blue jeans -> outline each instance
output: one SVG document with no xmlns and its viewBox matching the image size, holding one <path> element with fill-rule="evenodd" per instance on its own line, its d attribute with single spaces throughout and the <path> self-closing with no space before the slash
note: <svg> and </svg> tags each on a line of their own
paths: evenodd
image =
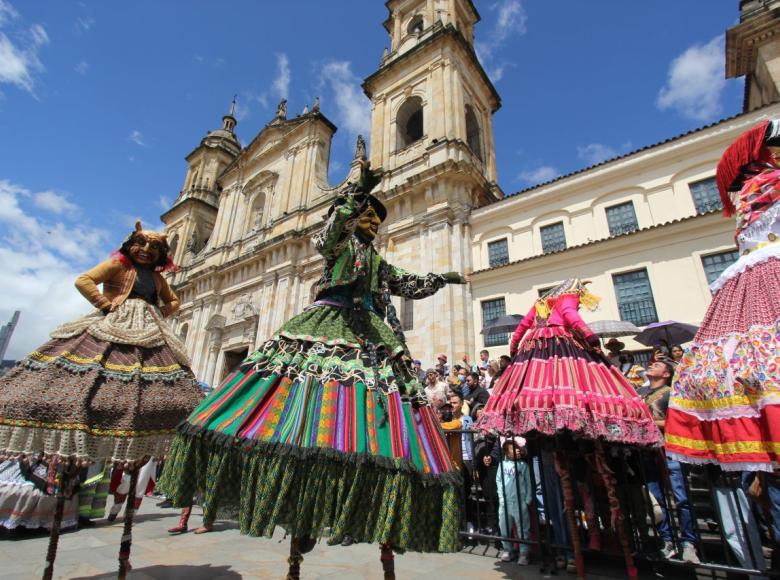
<svg viewBox="0 0 780 580">
<path fill-rule="evenodd" d="M 693 516 L 685 485 L 685 479 L 679 461 L 667 460 L 669 478 L 677 509 L 680 529 L 680 541 L 694 544 L 699 543 L 694 528 Z M 673 538 L 669 515 L 666 506 L 664 494 L 664 486 L 657 468 L 648 470 L 647 488 L 657 501 L 661 509 L 662 515 L 662 521 L 656 526 L 659 534 L 665 542 L 670 542 Z"/>
<path fill-rule="evenodd" d="M 552 525 L 555 544 L 568 547 L 572 545 L 568 523 L 564 511 L 564 502 L 559 477 L 555 469 L 555 462 L 554 453 L 542 451 L 542 476 L 541 481 L 544 486 L 544 491 L 547 501 L 544 508 L 548 523 Z M 535 459 L 535 465 L 538 471 L 538 459 Z"/>
</svg>

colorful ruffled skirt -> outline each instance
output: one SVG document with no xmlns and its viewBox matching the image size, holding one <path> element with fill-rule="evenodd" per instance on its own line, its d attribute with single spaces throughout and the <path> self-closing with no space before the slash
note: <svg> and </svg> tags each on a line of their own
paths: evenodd
<svg viewBox="0 0 780 580">
<path fill-rule="evenodd" d="M 21 465 L 17 460 L 6 460 L 0 464 L 0 527 L 12 530 L 20 527 L 29 529 L 50 528 L 57 503 L 56 497 L 48 493 L 47 485 L 54 476 L 45 461 L 29 466 Z M 79 497 L 75 494 L 64 502 L 61 529 L 77 527 L 79 514 Z"/>
<path fill-rule="evenodd" d="M 243 534 L 271 536 L 278 525 L 294 536 L 318 536 L 328 533 L 337 541 L 348 534 L 358 542 L 391 543 L 395 551 L 450 552 L 458 549 L 460 477 L 450 459 L 439 422 L 407 360 L 400 356 L 404 347 L 376 314 L 366 312 L 359 338 L 350 311 L 333 306 L 315 306 L 292 319 L 233 373 L 191 414 L 173 443 L 158 487 L 177 505 L 188 506 L 199 491 L 204 495 L 204 517 L 237 517 Z"/>
<path fill-rule="evenodd" d="M 51 333 L 52 339 L 30 354 L 0 380 L 0 453 L 72 457 L 92 461 L 136 461 L 148 456 L 164 455 L 178 425 L 203 397 L 189 365 L 183 346 L 162 318 L 158 309 L 139 299 L 128 299 L 105 317 L 100 310 L 59 327 Z"/>
<path fill-rule="evenodd" d="M 741 258 L 726 270 L 712 286 L 715 294 L 700 328 L 675 373 L 666 426 L 666 448 L 669 455 L 681 461 L 692 463 L 716 463 L 726 470 L 772 470 L 780 465 L 780 244 L 773 244 Z"/>
<path fill-rule="evenodd" d="M 653 446 L 660 445 L 662 437 L 653 420 L 649 409 L 618 369 L 600 352 L 595 350 L 564 327 L 550 326 L 528 330 L 511 365 L 502 373 L 477 428 L 521 435 L 534 432 L 546 435 L 554 435 L 566 431 L 581 437 L 612 442 Z"/>
</svg>

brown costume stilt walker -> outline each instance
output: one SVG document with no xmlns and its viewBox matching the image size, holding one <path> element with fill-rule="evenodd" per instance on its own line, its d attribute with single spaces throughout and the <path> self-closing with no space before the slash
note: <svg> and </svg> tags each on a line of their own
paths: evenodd
<svg viewBox="0 0 780 580">
<path fill-rule="evenodd" d="M 129 489 L 126 500 L 123 534 L 121 541 L 118 559 L 119 563 L 118 580 L 125 580 L 128 572 L 131 568 L 129 560 L 132 542 L 132 528 L 135 511 L 135 499 L 139 470 L 143 464 L 136 464 L 130 468 L 131 472 Z"/>
<path fill-rule="evenodd" d="M 57 492 L 57 499 L 54 516 L 51 528 L 49 541 L 46 558 L 46 563 L 42 577 L 45 580 L 51 580 L 53 576 L 54 562 L 55 562 L 65 502 L 72 494 L 72 477 L 77 471 L 76 465 L 67 460 L 62 466 L 62 473 L 60 483 Z"/>
<path fill-rule="evenodd" d="M 177 426 L 203 397 L 190 367 L 183 345 L 163 319 L 176 311 L 180 303 L 161 273 L 174 268 L 165 235 L 143 230 L 139 223 L 112 257 L 76 278 L 76 287 L 95 308 L 91 313 L 53 329 L 50 340 L 36 349 L 0 379 L 0 456 L 23 458 L 28 455 L 43 456 L 53 465 L 62 464 L 62 474 L 43 578 L 52 579 L 65 499 L 71 494 L 78 467 L 107 460 L 133 469 L 119 557 L 119 578 L 127 577 L 138 470 L 150 457 L 165 455 Z"/>
<path fill-rule="evenodd" d="M 627 534 L 625 527 L 625 519 L 620 506 L 616 491 L 616 480 L 612 471 L 608 466 L 604 450 L 604 446 L 602 441 L 596 441 L 596 466 L 598 471 L 604 482 L 606 488 L 610 506 L 611 518 L 611 525 L 616 531 L 623 550 L 627 573 L 629 578 L 637 578 L 638 572 L 635 566 L 631 550 L 631 546 Z"/>
<path fill-rule="evenodd" d="M 563 452 L 559 451 L 556 454 L 556 470 L 560 476 L 564 499 L 564 509 L 569 527 L 570 531 L 578 580 L 584 580 L 585 576 L 585 570 L 579 529 L 576 523 L 574 510 L 575 506 L 574 494 L 568 462 Z"/>
</svg>

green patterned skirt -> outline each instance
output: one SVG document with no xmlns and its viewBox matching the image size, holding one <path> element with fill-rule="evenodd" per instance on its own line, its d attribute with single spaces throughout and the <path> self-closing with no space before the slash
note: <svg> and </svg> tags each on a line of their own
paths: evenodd
<svg viewBox="0 0 780 580">
<path fill-rule="evenodd" d="M 403 345 L 375 313 L 363 313 L 359 338 L 351 311 L 333 306 L 317 306 L 290 320 L 275 336 L 249 357 L 183 423 L 169 453 L 159 486 L 177 506 L 188 506 L 197 491 L 204 494 L 204 518 L 236 513 L 243 534 L 271 536 L 278 525 L 294 536 L 321 536 L 328 531 L 336 541 L 348 534 L 360 542 L 391 543 L 396 551 L 447 552 L 458 550 L 460 475 L 452 464 L 440 425 L 402 353 Z"/>
</svg>

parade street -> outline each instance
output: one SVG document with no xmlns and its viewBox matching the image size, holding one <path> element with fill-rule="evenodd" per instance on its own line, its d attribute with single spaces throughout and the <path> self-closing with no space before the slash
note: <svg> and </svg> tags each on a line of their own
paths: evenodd
<svg viewBox="0 0 780 580">
<path fill-rule="evenodd" d="M 134 580 L 236 580 L 244 578 L 281 579 L 286 575 L 289 546 L 280 530 L 271 540 L 240 536 L 236 524 L 217 521 L 213 533 L 196 535 L 191 532 L 180 536 L 171 536 L 166 532 L 178 519 L 178 510 L 157 508 L 152 498 L 145 499 L 135 520 L 131 561 L 134 570 L 128 576 Z M 491 548 L 483 557 L 484 546 L 478 546 L 473 553 L 464 552 L 444 555 L 408 553 L 396 557 L 396 574 L 399 579 L 479 580 L 559 578 L 565 580 L 576 576 L 562 572 L 555 576 L 540 574 L 537 565 L 521 567 L 514 563 L 501 563 L 496 559 L 497 551 Z M 61 536 L 55 570 L 55 579 L 116 579 L 117 554 L 123 523 L 121 516 L 113 525 L 101 519 L 94 528 L 83 529 L 75 533 L 66 532 Z M 306 556 L 302 575 L 304 579 L 327 578 L 354 580 L 381 578 L 381 569 L 378 565 L 379 551 L 376 545 L 328 546 L 323 540 Z M 0 578 L 18 580 L 41 578 L 48 536 L 25 534 L 14 540 L 0 542 Z M 589 580 L 624 579 L 625 572 L 620 559 L 589 568 Z M 195 508 L 190 529 L 200 524 L 200 508 Z M 693 578 L 693 575 L 678 574 L 664 576 L 673 579 Z M 656 577 L 648 571 L 639 577 L 645 579 Z"/>
</svg>

